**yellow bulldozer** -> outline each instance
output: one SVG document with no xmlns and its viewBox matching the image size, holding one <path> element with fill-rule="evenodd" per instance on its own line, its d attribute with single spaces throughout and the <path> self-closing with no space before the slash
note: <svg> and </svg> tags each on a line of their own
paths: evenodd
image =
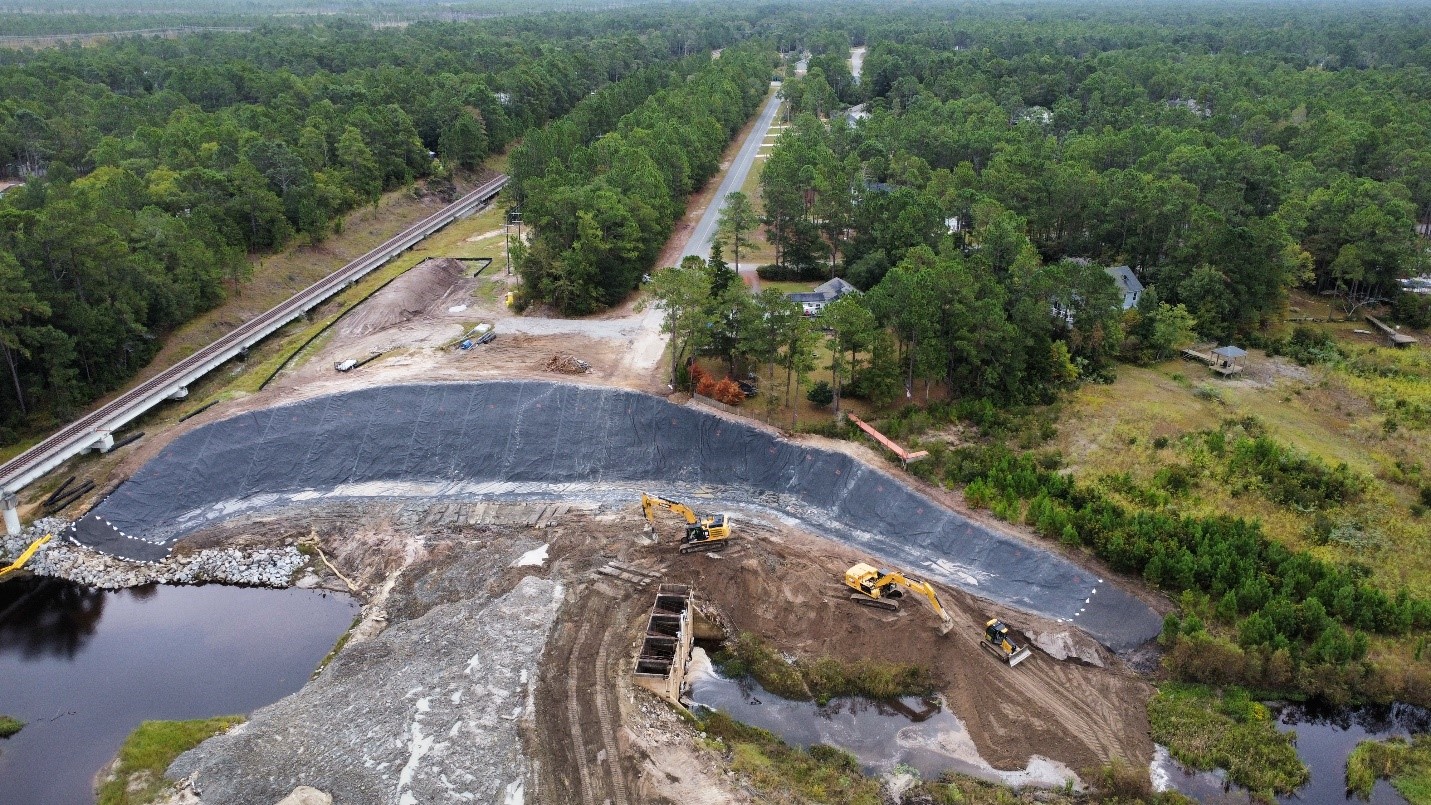
<svg viewBox="0 0 1431 805">
<path fill-rule="evenodd" d="M 927 582 L 908 578 L 898 571 L 882 571 L 871 565 L 862 562 L 854 565 L 845 572 L 844 583 L 857 592 L 849 598 L 862 605 L 893 611 L 899 610 L 899 600 L 906 590 L 925 596 L 941 621 L 940 634 L 946 634 L 953 628 L 953 619 L 942 606 L 932 585 Z"/>
<path fill-rule="evenodd" d="M 999 619 L 991 619 L 986 623 L 985 638 L 980 644 L 1009 666 L 1014 667 L 1030 657 L 1032 653 L 1029 648 L 1020 646 L 1011 638 L 1009 628 Z"/>
<path fill-rule="evenodd" d="M 709 551 L 719 551 L 728 547 L 731 534 L 730 520 L 726 514 L 700 514 L 682 503 L 642 492 L 641 503 L 644 515 L 653 530 L 655 525 L 655 509 L 668 510 L 682 517 L 686 523 L 685 535 L 678 550 L 681 554 Z"/>
</svg>

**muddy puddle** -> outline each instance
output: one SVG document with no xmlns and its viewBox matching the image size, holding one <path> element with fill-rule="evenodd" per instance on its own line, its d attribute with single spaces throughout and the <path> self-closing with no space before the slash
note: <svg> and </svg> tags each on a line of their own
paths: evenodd
<svg viewBox="0 0 1431 805">
<path fill-rule="evenodd" d="M 944 771 L 955 771 L 986 780 L 1017 786 L 1059 787 L 1076 775 L 1063 764 L 1035 755 L 1024 770 L 998 771 L 982 760 L 963 722 L 939 701 L 908 697 L 892 703 L 879 703 L 857 698 L 837 699 L 823 707 L 811 702 L 790 701 L 771 694 L 754 682 L 727 679 L 716 672 L 705 649 L 697 647 L 689 667 L 689 702 L 723 712 L 738 721 L 768 730 L 790 744 L 804 748 L 819 743 L 835 746 L 855 754 L 866 774 L 879 775 L 893 771 L 898 764 L 915 768 L 924 779 L 937 779 Z"/>
<path fill-rule="evenodd" d="M 190 719 L 251 712 L 300 689 L 358 612 L 357 604 L 345 596 L 314 591 L 243 588 L 214 585 L 198 587 L 149 586 L 111 593 L 55 580 L 30 579 L 0 584 L 0 712 L 27 722 L 22 731 L 0 744 L 0 801 L 36 805 L 70 805 L 93 801 L 92 779 L 133 729 L 147 719 Z"/>
<path fill-rule="evenodd" d="M 1359 742 L 1431 732 L 1431 711 L 1403 704 L 1395 704 L 1387 707 L 1341 708 L 1321 708 L 1305 705 L 1282 705 L 1274 708 L 1279 731 L 1295 731 L 1297 753 L 1310 772 L 1310 781 L 1293 794 L 1278 799 L 1283 804 L 1363 802 L 1345 792 L 1345 766 L 1347 758 Z M 1159 746 L 1151 768 L 1154 784 L 1161 790 L 1176 790 L 1204 803 L 1251 803 L 1252 799 L 1245 790 L 1227 783 L 1220 771 L 1204 772 L 1190 770 L 1171 757 L 1164 747 Z M 1402 805 L 1407 802 L 1386 780 L 1380 780 L 1375 786 L 1370 802 L 1374 805 Z"/>
</svg>

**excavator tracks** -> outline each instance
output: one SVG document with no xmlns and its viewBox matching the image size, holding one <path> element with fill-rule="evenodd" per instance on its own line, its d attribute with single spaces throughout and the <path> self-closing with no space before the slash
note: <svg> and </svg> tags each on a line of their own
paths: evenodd
<svg viewBox="0 0 1431 805">
<path fill-rule="evenodd" d="M 888 611 L 898 611 L 900 608 L 898 602 L 886 599 L 875 599 L 867 596 L 856 594 L 850 594 L 849 599 L 863 606 Z"/>
<path fill-rule="evenodd" d="M 723 539 L 721 540 L 708 540 L 699 542 L 682 544 L 678 551 L 681 554 L 701 553 L 723 551 L 730 547 L 730 539 Z"/>
</svg>

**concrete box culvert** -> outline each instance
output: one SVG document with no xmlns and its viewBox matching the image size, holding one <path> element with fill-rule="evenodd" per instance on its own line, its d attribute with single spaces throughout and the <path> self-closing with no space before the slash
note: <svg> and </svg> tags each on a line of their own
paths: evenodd
<svg viewBox="0 0 1431 805">
<path fill-rule="evenodd" d="M 660 488 L 717 487 L 720 499 L 766 509 L 774 492 L 780 514 L 830 538 L 882 556 L 898 566 L 1009 606 L 1075 624 L 1117 652 L 1132 648 L 1159 634 L 1162 622 L 1156 612 L 1121 587 L 1057 555 L 971 521 L 909 487 L 894 476 L 845 454 L 792 443 L 764 430 L 638 392 L 557 382 L 510 381 L 398 385 L 359 390 L 236 415 L 180 436 L 77 524 L 71 536 L 102 551 L 149 562 L 163 558 L 178 538 L 237 510 L 327 496 L 479 495 L 484 492 L 519 491 L 524 498 L 570 496 L 574 490 L 645 484 Z"/>
</svg>

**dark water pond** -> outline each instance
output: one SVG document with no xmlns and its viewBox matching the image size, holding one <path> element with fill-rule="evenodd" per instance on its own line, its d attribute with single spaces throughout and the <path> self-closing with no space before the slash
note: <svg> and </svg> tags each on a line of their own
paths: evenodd
<svg viewBox="0 0 1431 805">
<path fill-rule="evenodd" d="M 1295 731 L 1297 753 L 1310 772 L 1310 781 L 1293 794 L 1279 798 L 1281 803 L 1337 803 L 1362 801 L 1345 794 L 1345 766 L 1347 758 L 1359 742 L 1431 732 L 1431 711 L 1403 704 L 1382 707 L 1331 708 L 1302 705 L 1282 705 L 1273 708 L 1281 731 Z M 1161 776 L 1168 786 L 1202 802 L 1248 803 L 1251 799 L 1243 790 L 1226 785 L 1220 773 L 1188 771 L 1161 750 L 1154 764 L 1154 777 Z M 1373 791 L 1371 805 L 1402 805 L 1407 801 L 1386 781 L 1379 781 Z"/>
<path fill-rule="evenodd" d="M 1296 731 L 1298 754 L 1311 771 L 1311 781 L 1294 795 L 1282 798 L 1283 803 L 1329 803 L 1360 800 L 1350 799 L 1345 796 L 1345 763 L 1352 750 L 1361 740 L 1382 739 L 1431 731 L 1431 711 L 1402 704 L 1387 707 L 1345 708 L 1332 709 L 1298 705 L 1282 706 L 1278 713 L 1278 729 Z M 1370 800 L 1375 805 L 1389 805 L 1406 802 L 1387 781 L 1379 781 Z"/>
<path fill-rule="evenodd" d="M 792 745 L 807 747 L 818 742 L 833 745 L 854 753 L 867 773 L 878 775 L 892 770 L 898 763 L 914 767 L 928 780 L 947 770 L 1014 786 L 1058 787 L 1074 774 L 1072 769 L 1036 755 L 1023 771 L 994 770 L 980 756 L 961 719 L 937 704 L 909 698 L 887 705 L 856 699 L 839 699 L 824 707 L 779 698 L 752 682 L 726 679 L 714 671 L 702 650 L 691 663 L 690 702 L 724 712 L 741 722 L 769 730 Z M 1274 708 L 1281 731 L 1296 730 L 1298 754 L 1310 770 L 1311 780 L 1294 794 L 1281 798 L 1281 803 L 1328 803 L 1361 802 L 1345 796 L 1345 761 L 1359 741 L 1431 732 L 1431 711 L 1401 704 L 1353 709 L 1321 709 L 1300 705 L 1282 705 Z M 1174 760 L 1159 746 L 1150 771 L 1159 787 L 1177 790 L 1202 803 L 1244 804 L 1252 801 L 1245 790 L 1226 784 L 1221 772 L 1192 772 Z M 1372 794 L 1371 805 L 1404 805 L 1405 801 L 1387 781 L 1379 781 Z"/>
<path fill-rule="evenodd" d="M 915 768 L 924 779 L 934 779 L 947 770 L 1014 786 L 1031 785 L 1056 788 L 1073 775 L 1073 771 L 1059 763 L 1035 755 L 1024 770 L 1004 771 L 994 769 L 981 758 L 963 722 L 936 699 L 905 698 L 894 702 L 877 702 L 856 698 L 836 699 L 826 706 L 782 699 L 753 682 L 732 680 L 715 673 L 703 649 L 698 649 L 690 665 L 690 702 L 726 713 L 735 720 L 773 732 L 789 744 L 804 747 L 819 743 L 837 746 L 855 755 L 866 773 L 879 776 L 902 764 Z"/>
<path fill-rule="evenodd" d="M 21 733 L 0 742 L 0 801 L 36 805 L 71 805 L 93 801 L 90 782 L 97 771 L 112 758 L 128 733 L 146 719 L 189 719 L 253 711 L 299 689 L 356 616 L 358 605 L 347 597 L 313 591 L 243 588 L 214 585 L 199 587 L 150 586 L 118 592 L 106 592 L 54 580 L 29 579 L 0 584 L 0 712 L 27 722 Z"/>
</svg>

